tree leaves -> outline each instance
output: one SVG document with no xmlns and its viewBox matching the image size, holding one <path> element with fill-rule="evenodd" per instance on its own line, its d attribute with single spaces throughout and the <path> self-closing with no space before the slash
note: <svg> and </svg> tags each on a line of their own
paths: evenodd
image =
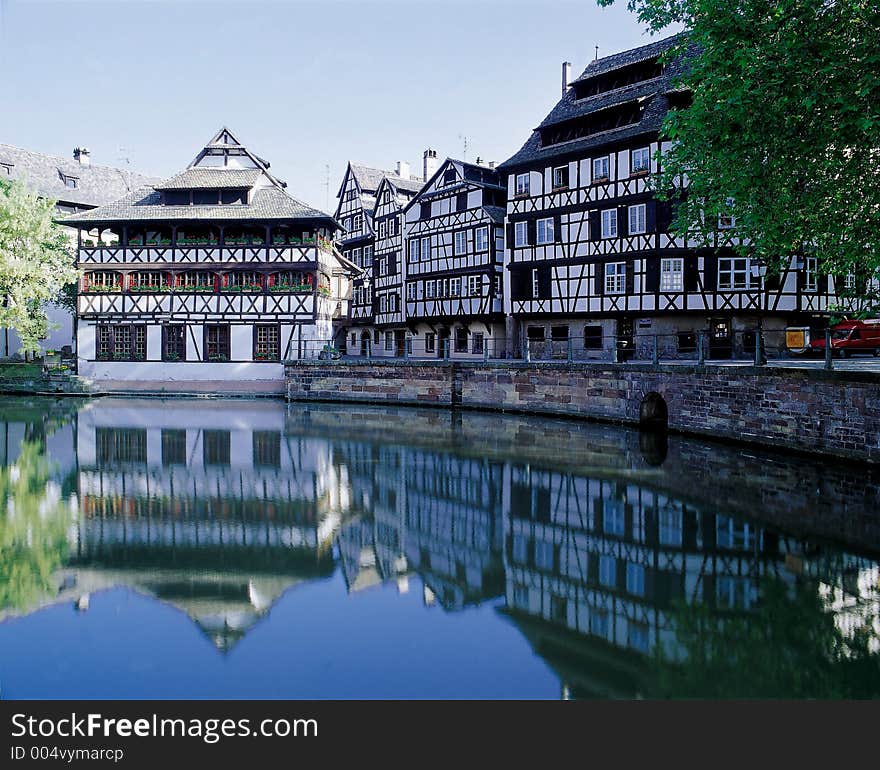
<svg viewBox="0 0 880 770">
<path fill-rule="evenodd" d="M 54 201 L 43 200 L 18 181 L 0 182 L 0 327 L 15 329 L 22 342 L 22 352 L 35 352 L 39 350 L 39 340 L 47 336 L 50 326 L 45 309 L 46 304 L 57 299 L 65 286 L 76 280 L 78 276 L 70 242 L 61 227 L 53 223 Z"/>
</svg>

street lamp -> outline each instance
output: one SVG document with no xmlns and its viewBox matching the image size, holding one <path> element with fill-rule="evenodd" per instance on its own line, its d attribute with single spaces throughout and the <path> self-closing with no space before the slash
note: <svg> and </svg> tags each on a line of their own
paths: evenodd
<svg viewBox="0 0 880 770">
<path fill-rule="evenodd" d="M 767 360 L 763 343 L 763 311 L 765 299 L 765 280 L 767 273 L 767 265 L 762 262 L 758 261 L 750 264 L 750 271 L 753 278 L 760 279 L 760 290 L 758 308 L 758 318 L 755 345 L 755 366 L 762 366 L 766 364 Z"/>
</svg>

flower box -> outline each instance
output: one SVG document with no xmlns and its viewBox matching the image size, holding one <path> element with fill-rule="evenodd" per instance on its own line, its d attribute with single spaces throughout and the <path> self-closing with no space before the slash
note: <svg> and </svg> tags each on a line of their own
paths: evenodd
<svg viewBox="0 0 880 770">
<path fill-rule="evenodd" d="M 123 291 L 120 284 L 107 286 L 101 285 L 91 285 L 84 288 L 82 293 L 115 293 Z"/>
<path fill-rule="evenodd" d="M 221 292 L 244 293 L 252 293 L 261 292 L 263 288 L 259 285 L 247 284 L 246 285 L 232 286 L 221 286 Z"/>
</svg>

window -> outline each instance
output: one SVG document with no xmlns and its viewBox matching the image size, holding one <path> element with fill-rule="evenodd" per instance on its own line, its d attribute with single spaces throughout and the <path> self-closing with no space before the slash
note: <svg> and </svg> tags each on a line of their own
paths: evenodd
<svg viewBox="0 0 880 770">
<path fill-rule="evenodd" d="M 683 259 L 679 258 L 667 259 L 661 259 L 660 280 L 660 290 L 664 292 L 679 292 L 683 291 Z"/>
<path fill-rule="evenodd" d="M 545 330 L 543 326 L 527 326 L 527 339 L 530 341 L 544 341 L 545 337 Z"/>
<path fill-rule="evenodd" d="M 513 607 L 523 610 L 528 610 L 529 603 L 528 599 L 529 595 L 528 587 L 522 584 L 516 583 L 513 587 Z"/>
<path fill-rule="evenodd" d="M 484 350 L 484 337 L 483 333 L 474 333 L 472 336 L 472 353 L 477 354 L 482 354 Z"/>
<path fill-rule="evenodd" d="M 137 463 L 141 464 L 147 462 L 147 429 L 128 429 L 96 427 L 96 459 L 99 467 L 112 466 L 124 463 Z"/>
<path fill-rule="evenodd" d="M 481 295 L 482 276 L 478 275 L 470 275 L 467 279 L 467 295 L 473 297 Z"/>
<path fill-rule="evenodd" d="M 460 212 L 467 210 L 468 206 L 468 192 L 461 192 L 456 197 L 456 206 L 455 211 Z"/>
<path fill-rule="evenodd" d="M 409 242 L 409 262 L 418 262 L 420 256 L 419 249 L 420 243 L 418 239 L 414 239 Z"/>
<path fill-rule="evenodd" d="M 430 260 L 431 256 L 431 237 L 421 237 L 421 260 L 426 261 Z"/>
<path fill-rule="evenodd" d="M 362 253 L 360 248 L 354 248 L 351 252 L 351 258 L 354 263 L 362 268 L 363 266 L 361 259 L 361 255 Z"/>
<path fill-rule="evenodd" d="M 166 285 L 162 272 L 146 271 L 138 271 L 130 274 L 129 283 L 129 289 L 135 291 L 155 291 Z"/>
<path fill-rule="evenodd" d="M 69 188 L 74 189 L 78 188 L 78 184 L 79 180 L 77 178 L 69 176 L 64 176 L 64 182 L 66 187 Z"/>
<path fill-rule="evenodd" d="M 736 220 L 730 210 L 732 210 L 734 205 L 734 199 L 729 197 L 725 201 L 725 206 L 729 210 L 718 215 L 718 229 L 722 230 L 733 229 L 736 224 Z"/>
<path fill-rule="evenodd" d="M 646 204 L 638 204 L 628 207 L 629 221 L 629 234 L 642 234 L 646 232 Z"/>
<path fill-rule="evenodd" d="M 750 267 L 748 258 L 724 258 L 718 260 L 718 289 L 724 289 L 737 290 L 748 289 L 750 285 Z"/>
<path fill-rule="evenodd" d="M 540 295 L 540 288 L 539 271 L 536 269 L 532 269 L 531 274 L 531 290 L 533 299 L 538 299 Z"/>
<path fill-rule="evenodd" d="M 537 244 L 541 245 L 553 243 L 554 239 L 554 222 L 553 218 L 546 218 L 537 220 Z"/>
<path fill-rule="evenodd" d="M 515 247 L 523 247 L 528 245 L 528 227 L 527 222 L 516 222 L 514 225 L 514 243 Z"/>
<path fill-rule="evenodd" d="M 609 633 L 609 615 L 606 610 L 592 609 L 590 615 L 589 625 L 591 634 L 603 638 L 607 638 Z"/>
<path fill-rule="evenodd" d="M 622 294 L 625 292 L 626 276 L 626 265 L 622 262 L 616 262 L 605 264 L 605 294 Z"/>
<path fill-rule="evenodd" d="M 494 279 L 494 293 L 495 297 L 500 298 L 502 297 L 502 293 L 503 285 L 501 276 L 496 275 Z"/>
<path fill-rule="evenodd" d="M 162 429 L 161 433 L 162 466 L 178 465 L 183 466 L 187 464 L 186 441 L 186 431 L 181 429 Z"/>
<path fill-rule="evenodd" d="M 388 295 L 384 294 L 380 294 L 378 300 L 379 298 L 379 312 L 384 313 L 388 312 Z"/>
<path fill-rule="evenodd" d="M 660 511 L 658 517 L 658 537 L 660 545 L 676 546 L 680 546 L 682 542 L 682 512 L 679 510 L 666 508 Z"/>
<path fill-rule="evenodd" d="M 601 238 L 613 238 L 617 236 L 617 209 L 609 209 L 601 212 Z"/>
<path fill-rule="evenodd" d="M 393 351 L 394 347 L 394 335 L 392 331 L 386 331 L 384 335 L 384 351 Z M 383 295 L 383 301 L 385 298 Z"/>
<path fill-rule="evenodd" d="M 379 238 L 386 238 L 386 223 L 384 220 L 379 223 L 378 228 L 378 234 Z"/>
<path fill-rule="evenodd" d="M 363 268 L 371 267 L 373 262 L 373 246 L 364 246 L 363 249 Z"/>
<path fill-rule="evenodd" d="M 755 531 L 753 526 L 746 522 L 740 522 L 728 516 L 719 515 L 716 519 L 716 547 L 734 550 L 750 550 L 755 544 Z"/>
<path fill-rule="evenodd" d="M 692 353 L 697 351 L 697 335 L 693 332 L 678 332 L 677 337 L 677 348 L 679 353 Z"/>
<path fill-rule="evenodd" d="M 647 147 L 632 150 L 631 163 L 631 173 L 634 174 L 647 173 L 650 169 L 650 149 Z"/>
<path fill-rule="evenodd" d="M 551 340 L 558 342 L 566 342 L 569 338 L 569 325 L 553 325 L 550 330 L 551 334 Z"/>
<path fill-rule="evenodd" d="M 454 277 L 449 280 L 449 295 L 453 297 L 457 297 L 461 296 L 461 292 L 462 280 L 460 277 Z"/>
<path fill-rule="evenodd" d="M 251 271 L 233 271 L 224 275 L 221 289 L 236 291 L 249 292 L 253 291 L 257 292 L 262 290 L 262 274 Z"/>
<path fill-rule="evenodd" d="M 436 334 L 431 332 L 425 333 L 425 348 L 426 352 L 435 352 L 436 348 Z"/>
<path fill-rule="evenodd" d="M 416 288 L 417 284 L 415 282 L 411 282 L 407 284 L 407 301 L 416 301 Z"/>
<path fill-rule="evenodd" d="M 122 279 L 119 273 L 108 271 L 97 271 L 95 272 L 86 273 L 83 283 L 83 291 L 120 291 L 122 287 Z"/>
<path fill-rule="evenodd" d="M 179 290 L 185 290 L 214 292 L 215 278 L 214 274 L 203 271 L 188 271 L 177 275 L 176 282 L 176 288 Z"/>
<path fill-rule="evenodd" d="M 467 250 L 467 235 L 466 231 L 456 231 L 454 234 L 454 254 L 459 255 L 466 254 Z"/>
<path fill-rule="evenodd" d="M 569 168 L 566 164 L 565 166 L 557 167 L 553 169 L 552 176 L 553 188 L 554 190 L 563 189 L 567 189 L 569 186 Z"/>
<path fill-rule="evenodd" d="M 455 332 L 455 352 L 466 353 L 468 349 L 468 330 L 463 327 L 458 327 Z"/>
<path fill-rule="evenodd" d="M 626 566 L 626 589 L 628 593 L 637 596 L 645 596 L 645 570 L 644 566 L 636 563 L 628 562 Z"/>
<path fill-rule="evenodd" d="M 254 466 L 258 466 L 279 468 L 281 464 L 280 460 L 281 456 L 281 435 L 279 431 L 272 431 L 258 430 L 253 432 L 252 443 L 252 454 Z"/>
<path fill-rule="evenodd" d="M 457 176 L 456 172 L 454 168 L 449 168 L 444 172 L 443 179 L 443 185 L 446 186 L 455 184 L 457 180 Z"/>
<path fill-rule="evenodd" d="M 480 227 L 475 230 L 475 252 L 483 252 L 488 250 L 489 244 L 488 227 L 484 226 L 485 227 Z"/>
<path fill-rule="evenodd" d="M 164 361 L 179 361 L 186 360 L 186 345 L 185 326 L 181 325 L 164 325 L 162 328 L 162 357 Z"/>
<path fill-rule="evenodd" d="M 855 272 L 849 270 L 844 278 L 844 289 L 850 291 L 854 290 L 856 286 L 856 279 Z"/>
<path fill-rule="evenodd" d="M 424 202 L 420 204 L 420 219 L 426 220 L 431 218 L 432 208 L 430 202 Z"/>
<path fill-rule="evenodd" d="M 816 257 L 805 257 L 804 290 L 808 292 L 816 292 L 818 289 L 818 261 Z"/>
<path fill-rule="evenodd" d="M 431 299 L 435 298 L 436 294 L 436 281 L 432 280 L 425 281 L 425 295 L 426 299 Z"/>
<path fill-rule="evenodd" d="M 517 174 L 515 182 L 516 197 L 523 197 L 529 195 L 530 191 L 530 174 L 526 173 L 522 174 Z"/>
<path fill-rule="evenodd" d="M 602 326 L 598 325 L 584 326 L 584 349 L 601 349 L 603 338 Z"/>
<path fill-rule="evenodd" d="M 610 160 L 608 156 L 593 159 L 593 181 L 607 181 L 609 177 Z"/>
<path fill-rule="evenodd" d="M 230 329 L 228 325 L 207 325 L 205 328 L 205 359 L 208 361 L 228 361 L 230 358 Z"/>
<path fill-rule="evenodd" d="M 647 624 L 637 622 L 630 620 L 627 627 L 627 643 L 630 648 L 643 653 L 649 653 L 650 643 L 649 628 Z"/>
<path fill-rule="evenodd" d="M 96 336 L 96 360 L 133 361 L 142 361 L 146 359 L 146 327 L 141 325 L 120 324 L 122 325 L 98 325 Z"/>
<path fill-rule="evenodd" d="M 228 466 L 230 462 L 231 435 L 229 430 L 204 430 L 202 435 L 203 441 L 203 461 L 205 465 L 224 465 Z"/>
<path fill-rule="evenodd" d="M 601 585 L 612 588 L 616 586 L 616 560 L 613 556 L 603 555 L 599 559 L 599 581 Z"/>
<path fill-rule="evenodd" d="M 378 276 L 386 276 L 388 273 L 388 259 L 385 255 L 378 258 Z"/>
<path fill-rule="evenodd" d="M 276 361 L 280 360 L 280 330 L 278 325 L 255 325 L 254 347 L 253 356 L 255 361 Z"/>
</svg>

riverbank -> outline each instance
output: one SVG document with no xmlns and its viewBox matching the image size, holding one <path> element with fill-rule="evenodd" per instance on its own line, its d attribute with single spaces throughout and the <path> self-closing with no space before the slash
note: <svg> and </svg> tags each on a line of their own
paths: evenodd
<svg viewBox="0 0 880 770">
<path fill-rule="evenodd" d="M 765 367 L 745 367 L 546 362 L 465 363 L 412 361 L 374 362 L 298 362 L 286 366 L 287 398 L 291 401 L 324 401 L 422 405 L 581 418 L 625 424 L 648 424 L 680 433 L 880 464 L 880 375 L 870 372 L 777 369 Z"/>
</svg>

